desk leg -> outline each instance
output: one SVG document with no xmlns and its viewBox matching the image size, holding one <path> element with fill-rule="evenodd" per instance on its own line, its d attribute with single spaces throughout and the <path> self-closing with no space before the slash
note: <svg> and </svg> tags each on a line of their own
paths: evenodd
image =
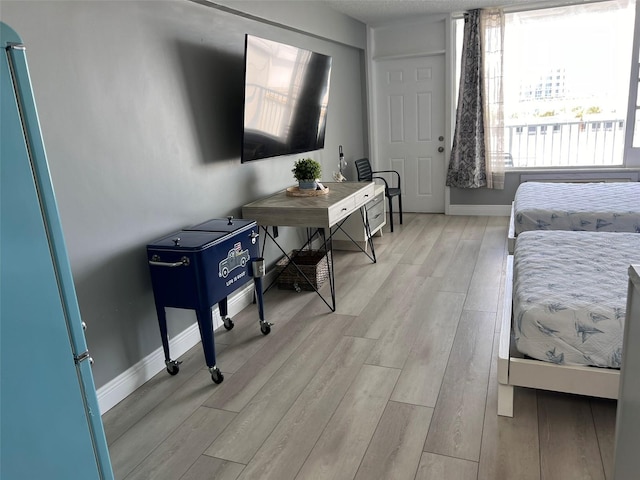
<svg viewBox="0 0 640 480">
<path fill-rule="evenodd" d="M 329 277 L 330 289 L 332 301 L 331 310 L 335 312 L 336 308 L 335 289 L 334 264 L 333 258 L 332 239 L 331 233 L 327 239 L 324 227 L 323 228 L 318 230 L 320 235 L 323 241 L 324 251 L 327 252 L 328 269 Z"/>
<path fill-rule="evenodd" d="M 369 219 L 366 209 L 366 206 L 361 206 L 360 211 L 361 215 L 365 229 L 368 244 L 371 250 L 371 258 L 373 263 L 377 263 L 373 239 L 370 228 Z"/>
<path fill-rule="evenodd" d="M 206 364 L 210 371 L 213 382 L 217 384 L 222 382 L 224 378 L 220 370 L 216 365 L 213 326 L 211 314 L 211 308 L 207 306 L 199 308 L 196 311 L 197 319 L 201 337 L 205 358 Z"/>
<path fill-rule="evenodd" d="M 333 262 L 331 261 L 328 266 L 332 298 L 332 303 L 330 304 L 313 284 L 308 277 L 299 267 L 268 231 L 267 227 L 262 227 L 265 233 L 267 238 L 271 239 L 273 242 L 288 260 L 297 270 L 323 301 L 332 311 L 335 311 L 335 287 L 333 271 Z M 327 240 L 323 229 L 318 229 L 317 233 L 323 237 L 325 249 L 327 248 Z M 310 245 L 315 235 L 315 233 L 305 244 L 302 248 L 303 249 Z M 267 288 L 268 290 L 276 283 L 278 276 L 276 276 Z M 328 243 L 328 248 L 331 249 L 331 242 Z M 331 256 L 333 259 L 333 254 L 331 251 Z"/>
<path fill-rule="evenodd" d="M 366 213 L 366 206 L 362 206 L 360 209 L 360 212 L 365 229 L 365 233 L 367 237 L 367 241 L 371 251 L 370 255 L 347 231 L 342 228 L 342 226 L 347 219 L 346 218 L 334 225 L 333 230 L 330 235 L 331 238 L 337 230 L 341 230 L 351 241 L 354 245 L 372 261 L 372 263 L 376 263 L 376 258 L 375 251 L 373 243 L 373 239 L 371 235 L 370 227 Z"/>
</svg>

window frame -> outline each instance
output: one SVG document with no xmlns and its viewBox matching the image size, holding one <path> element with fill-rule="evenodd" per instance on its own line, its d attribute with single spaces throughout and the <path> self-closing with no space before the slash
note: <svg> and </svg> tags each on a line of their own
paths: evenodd
<svg viewBox="0 0 640 480">
<path fill-rule="evenodd" d="M 638 98 L 638 92 L 640 84 L 640 8 L 639 6 L 640 0 L 636 0 L 636 4 L 634 36 L 632 51 L 628 107 L 625 138 L 625 144 L 623 164 L 628 168 L 640 168 L 640 147 L 633 147 L 634 135 L 634 129 L 637 117 L 640 113 L 640 102 Z"/>
</svg>

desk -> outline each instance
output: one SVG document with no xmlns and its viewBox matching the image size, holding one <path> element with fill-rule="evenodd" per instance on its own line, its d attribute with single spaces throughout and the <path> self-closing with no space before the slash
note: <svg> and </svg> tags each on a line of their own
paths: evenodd
<svg viewBox="0 0 640 480">
<path fill-rule="evenodd" d="M 286 195 L 286 189 L 243 206 L 242 211 L 243 218 L 255 220 L 264 230 L 267 238 L 271 238 L 287 258 L 291 261 L 288 253 L 283 250 L 268 230 L 266 226 L 284 226 L 314 228 L 323 240 L 324 247 L 328 252 L 332 250 L 331 233 L 331 228 L 340 229 L 343 222 L 355 211 L 366 208 L 365 204 L 375 196 L 375 182 L 333 182 L 323 184 L 330 189 L 328 194 L 308 197 L 294 197 Z M 335 312 L 335 284 L 333 274 L 333 254 L 329 266 L 329 278 L 331 290 L 332 304 L 328 303 L 316 289 L 316 291 L 330 308 Z M 376 262 L 371 235 L 368 235 L 371 255 L 361 249 L 374 263 Z M 370 233 L 366 213 L 362 211 L 363 222 L 366 230 Z M 315 234 L 307 242 L 303 248 L 310 246 Z M 325 236 L 325 229 L 329 229 L 329 236 Z"/>
</svg>

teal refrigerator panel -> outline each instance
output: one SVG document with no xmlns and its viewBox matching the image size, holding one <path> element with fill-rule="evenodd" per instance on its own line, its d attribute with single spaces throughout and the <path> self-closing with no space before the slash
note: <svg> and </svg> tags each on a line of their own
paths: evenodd
<svg viewBox="0 0 640 480">
<path fill-rule="evenodd" d="M 0 478 L 4 480 L 41 479 L 53 480 L 82 479 L 113 479 L 112 472 L 76 296 L 30 82 L 24 46 L 16 33 L 5 24 L 0 23 L 0 35 L 4 53 L 0 67 L 0 332 Z"/>
</svg>

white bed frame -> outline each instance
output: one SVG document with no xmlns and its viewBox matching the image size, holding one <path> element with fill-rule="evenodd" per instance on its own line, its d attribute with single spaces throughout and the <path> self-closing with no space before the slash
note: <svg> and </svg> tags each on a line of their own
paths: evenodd
<svg viewBox="0 0 640 480">
<path fill-rule="evenodd" d="M 515 220 L 514 205 L 513 201 L 511 205 L 511 210 L 509 223 L 508 236 L 507 238 L 508 242 L 508 251 L 509 255 L 513 255 L 515 247 L 516 238 L 515 231 Z"/>
<path fill-rule="evenodd" d="M 614 399 L 618 398 L 620 370 L 583 366 L 558 365 L 548 362 L 526 358 L 516 350 L 512 338 L 513 255 L 509 255 L 507 259 L 507 272 L 505 276 L 505 285 L 498 359 L 498 415 L 503 416 L 513 417 L 513 399 L 514 387 L 526 387 L 582 395 Z"/>
</svg>

